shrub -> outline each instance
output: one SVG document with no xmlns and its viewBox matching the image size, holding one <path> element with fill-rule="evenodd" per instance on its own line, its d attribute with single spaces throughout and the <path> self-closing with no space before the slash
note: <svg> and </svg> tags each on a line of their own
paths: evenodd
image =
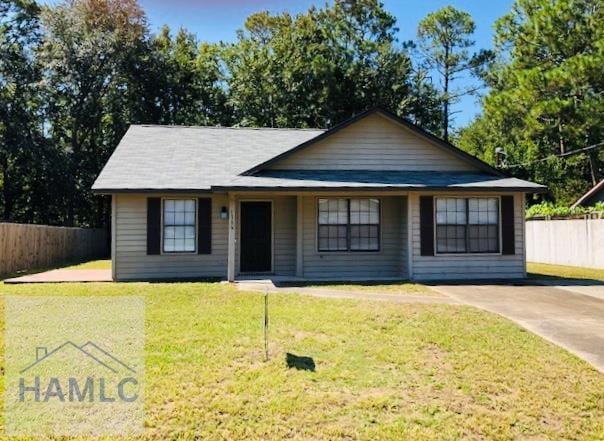
<svg viewBox="0 0 604 441">
<path fill-rule="evenodd" d="M 567 217 L 578 216 L 588 214 L 604 214 L 604 202 L 599 202 L 590 207 L 581 207 L 581 206 L 573 208 L 562 205 L 556 205 L 550 202 L 544 201 L 539 204 L 533 205 L 526 210 L 526 218 L 529 219 L 539 217 Z"/>
</svg>

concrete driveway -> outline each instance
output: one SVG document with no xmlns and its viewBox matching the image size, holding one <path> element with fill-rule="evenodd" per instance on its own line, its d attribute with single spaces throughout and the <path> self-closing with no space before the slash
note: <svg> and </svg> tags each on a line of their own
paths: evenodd
<svg viewBox="0 0 604 441">
<path fill-rule="evenodd" d="M 500 315 L 512 320 L 528 330 L 568 350 L 592 364 L 595 368 L 604 374 L 604 299 L 594 293 L 604 292 L 604 286 L 594 286 L 589 294 L 578 292 L 574 287 L 478 285 L 437 285 L 434 289 L 459 301 Z"/>
</svg>

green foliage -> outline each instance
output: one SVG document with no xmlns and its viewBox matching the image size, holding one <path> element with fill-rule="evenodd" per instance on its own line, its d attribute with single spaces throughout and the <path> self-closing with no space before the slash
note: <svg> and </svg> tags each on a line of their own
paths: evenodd
<svg viewBox="0 0 604 441">
<path fill-rule="evenodd" d="M 415 69 L 407 52 L 396 44 L 395 18 L 385 11 L 379 0 L 340 1 L 296 15 L 260 13 L 249 16 L 235 44 L 208 44 L 182 28 L 174 36 L 166 26 L 158 35 L 150 35 L 144 13 L 135 0 L 67 0 L 40 8 L 33 0 L 0 0 L 0 18 L 0 215 L 2 219 L 84 226 L 106 226 L 109 218 L 109 200 L 90 194 L 92 183 L 131 123 L 312 127 L 329 127 L 373 105 L 384 105 L 431 131 L 440 127 L 439 100 L 423 69 Z"/>
<path fill-rule="evenodd" d="M 475 42 L 470 38 L 475 30 L 475 24 L 471 16 L 466 12 L 458 10 L 451 6 L 447 6 L 427 15 L 419 24 L 417 32 L 420 50 L 426 61 L 427 67 L 436 71 L 442 77 L 442 103 L 443 113 L 441 133 L 444 139 L 448 140 L 451 118 L 450 106 L 458 102 L 460 97 L 474 92 L 475 88 L 464 88 L 452 89 L 451 84 L 461 74 L 466 71 L 478 69 L 490 60 L 492 54 L 486 50 L 471 56 L 468 50 Z"/>
<path fill-rule="evenodd" d="M 479 73 L 492 90 L 483 100 L 484 114 L 457 136 L 463 148 L 493 164 L 495 148 L 505 147 L 512 174 L 548 184 L 558 203 L 570 203 L 591 186 L 604 159 L 604 148 L 587 160 L 586 154 L 563 159 L 552 156 L 604 140 L 604 101 L 602 67 L 604 63 L 604 23 L 600 0 L 517 0 L 511 12 L 497 22 L 496 60 L 487 52 L 469 55 L 475 23 L 468 14 L 448 6 L 428 16 L 419 26 L 418 35 L 424 63 L 414 63 L 408 49 L 414 45 L 397 43 L 395 19 L 378 0 L 341 0 L 296 15 L 262 12 L 249 16 L 233 44 L 208 44 L 182 28 L 173 35 L 166 26 L 158 35 L 151 35 L 137 0 L 68 0 L 40 8 L 33 0 L 0 0 L 0 217 L 9 220 L 88 226 L 106 226 L 109 216 L 109 200 L 91 195 L 90 187 L 130 123 L 186 124 L 294 127 L 329 127 L 373 105 L 384 105 L 426 129 L 447 134 L 451 104 L 468 89 L 452 89 L 449 83 L 464 71 Z M 442 94 L 432 86 L 427 74 L 434 69 L 443 74 Z"/>
<path fill-rule="evenodd" d="M 517 166 L 509 170 L 515 174 L 547 184 L 558 202 L 565 204 L 571 203 L 598 180 L 604 158 L 603 149 L 589 157 L 583 154 L 567 159 L 556 158 L 557 155 L 604 141 L 604 78 L 600 70 L 604 64 L 604 10 L 601 1 L 585 0 L 517 0 L 510 13 L 496 23 L 497 60 L 484 77 L 492 91 L 483 99 L 483 115 L 461 132 L 459 143 L 463 147 L 493 164 L 497 146 L 506 150 L 508 164 Z"/>
<path fill-rule="evenodd" d="M 43 135 L 43 88 L 41 84 L 41 66 L 36 57 L 36 51 L 40 44 L 42 33 L 40 25 L 40 9 L 33 0 L 5 0 L 0 3 L 0 202 L 0 218 L 40 222 L 48 222 L 56 216 L 56 207 L 58 199 L 54 191 L 61 189 L 62 154 L 51 147 Z M 49 175 L 48 170 L 55 170 L 57 174 Z"/>
<path fill-rule="evenodd" d="M 414 71 L 410 57 L 405 51 L 396 47 L 395 18 L 384 10 L 382 4 L 375 0 L 333 2 L 332 6 L 321 9 L 311 8 L 305 13 L 293 16 L 287 13 L 274 15 L 264 12 L 251 15 L 238 35 L 238 42 L 225 46 L 225 59 L 229 100 L 236 124 L 275 127 L 329 127 L 372 106 L 381 104 L 429 129 L 436 128 L 439 120 L 437 98 L 434 89 L 427 83 L 423 72 Z"/>
<path fill-rule="evenodd" d="M 527 219 L 538 217 L 567 217 L 588 214 L 604 214 L 604 202 L 597 202 L 594 206 L 586 207 L 579 206 L 572 208 L 570 206 L 553 204 L 552 202 L 546 201 L 541 202 L 541 203 L 533 205 L 527 209 L 526 214 Z"/>
</svg>

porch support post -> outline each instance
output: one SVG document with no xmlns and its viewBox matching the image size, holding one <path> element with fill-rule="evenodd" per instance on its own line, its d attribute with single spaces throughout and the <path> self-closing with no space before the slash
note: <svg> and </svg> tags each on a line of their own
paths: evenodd
<svg viewBox="0 0 604 441">
<path fill-rule="evenodd" d="M 408 279 L 413 280 L 413 214 L 412 210 L 413 206 L 412 198 L 412 194 L 413 193 L 409 192 L 406 197 L 407 201 L 407 220 L 406 218 L 407 224 L 407 275 Z"/>
<path fill-rule="evenodd" d="M 229 282 L 234 282 L 235 278 L 236 233 L 236 227 L 237 223 L 236 214 L 236 203 L 234 195 L 232 193 L 228 193 L 229 210 L 228 245 L 227 277 Z"/>
<path fill-rule="evenodd" d="M 303 206 L 304 200 L 301 194 L 297 194 L 297 214 L 296 218 L 297 222 L 296 247 L 296 277 L 303 277 L 304 272 L 303 269 L 304 268 L 303 261 L 303 236 L 304 232 L 303 223 Z"/>
<path fill-rule="evenodd" d="M 117 205 L 118 197 L 117 193 L 112 195 L 111 210 L 111 266 L 112 280 L 115 281 L 117 280 L 116 256 L 117 254 L 116 250 L 117 242 L 117 211 L 118 207 Z"/>
</svg>

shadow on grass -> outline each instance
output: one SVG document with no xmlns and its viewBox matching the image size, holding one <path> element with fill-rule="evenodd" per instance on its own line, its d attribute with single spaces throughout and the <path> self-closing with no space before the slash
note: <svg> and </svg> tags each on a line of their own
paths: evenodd
<svg viewBox="0 0 604 441">
<path fill-rule="evenodd" d="M 410 281 L 401 279 L 402 280 L 373 281 L 370 280 L 366 281 L 345 281 L 341 280 L 333 281 L 326 280 L 314 281 L 273 281 L 274 285 L 278 287 L 313 287 L 346 285 L 371 286 L 385 286 L 389 285 L 396 286 L 394 285 L 414 284 Z"/>
<path fill-rule="evenodd" d="M 528 280 L 546 282 L 549 284 L 553 284 L 561 286 L 600 286 L 604 285 L 604 280 L 592 279 L 588 278 L 572 277 L 562 277 L 547 275 L 536 273 L 527 273 Z"/>
<path fill-rule="evenodd" d="M 0 282 L 5 281 L 3 280 L 14 278 L 32 275 L 50 271 L 58 269 L 63 269 L 68 267 L 82 264 L 93 261 L 100 260 L 105 260 L 102 256 L 101 258 L 88 259 L 80 260 L 67 260 L 62 262 L 58 262 L 52 266 L 36 268 L 23 269 L 19 270 L 9 273 L 4 274 L 0 274 Z"/>
<path fill-rule="evenodd" d="M 288 353 L 286 355 L 286 363 L 289 368 L 294 368 L 298 370 L 305 370 L 315 372 L 315 363 L 313 358 L 304 356 L 298 356 L 294 354 Z"/>
<path fill-rule="evenodd" d="M 604 280 L 582 278 L 564 277 L 559 277 L 532 273 L 528 273 L 526 279 L 504 279 L 452 280 L 443 279 L 439 280 L 423 281 L 422 283 L 427 286 L 450 285 L 469 285 L 473 286 L 490 285 L 513 286 L 592 286 L 600 286 L 604 285 Z"/>
</svg>

